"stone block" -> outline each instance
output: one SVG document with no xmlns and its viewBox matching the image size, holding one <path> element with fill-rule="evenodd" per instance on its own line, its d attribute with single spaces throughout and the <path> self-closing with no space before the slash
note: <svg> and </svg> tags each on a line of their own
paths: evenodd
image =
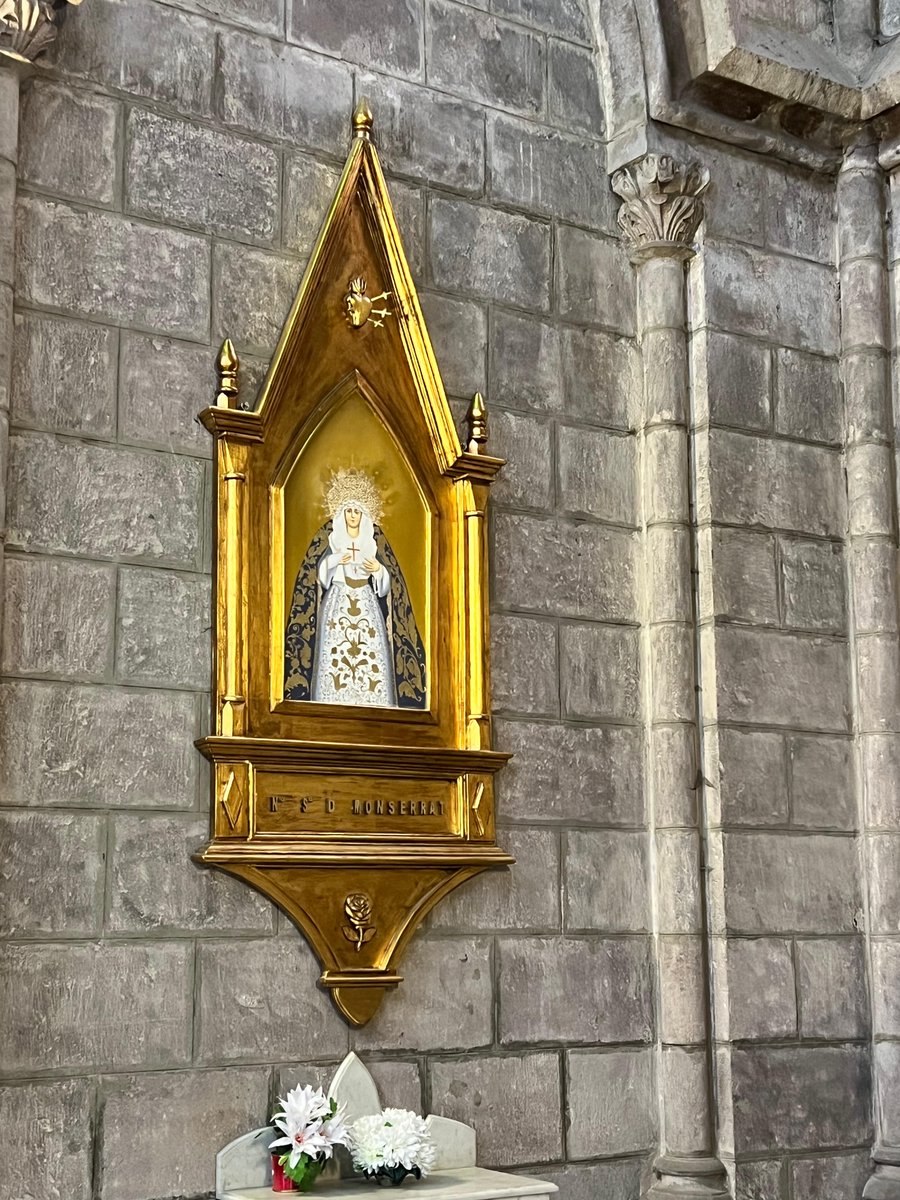
<svg viewBox="0 0 900 1200">
<path fill-rule="evenodd" d="M 348 117 L 352 104 L 352 76 L 347 66 L 332 59 L 308 53 L 296 47 L 241 33 L 220 33 L 218 41 L 218 111 L 225 123 L 255 133 L 315 150 L 320 150 L 342 159 L 345 153 L 348 134 Z"/>
<path fill-rule="evenodd" d="M 895 938 L 880 938 L 871 942 L 872 974 L 872 1001 L 874 1034 L 883 1037 L 900 1037 L 900 942 Z"/>
<path fill-rule="evenodd" d="M 653 1035 L 653 1011 L 648 938 L 585 939 L 551 938 L 506 938 L 499 941 L 499 1041 L 505 1046 L 552 1041 L 609 1043 L 650 1041 Z"/>
<path fill-rule="evenodd" d="M 658 924 L 660 932 L 668 934 L 701 933 L 700 896 L 699 880 L 701 879 L 697 835 L 695 831 L 667 830 L 657 832 L 655 836 L 657 887 Z"/>
<path fill-rule="evenodd" d="M 523 216 L 452 200 L 434 197 L 430 206 L 431 270 L 436 287 L 544 311 L 549 308 L 550 268 L 550 231 L 547 225 Z"/>
<path fill-rule="evenodd" d="M 847 739 L 811 736 L 789 738 L 788 743 L 788 758 L 791 777 L 792 823 L 797 827 L 853 830 L 857 822 L 855 789 L 851 742 Z"/>
<path fill-rule="evenodd" d="M 274 1062 L 301 1059 L 343 1058 L 348 1049 L 348 1030 L 325 992 L 315 986 L 320 972 L 311 952 L 295 932 L 289 939 L 271 938 L 200 942 L 199 947 L 199 1037 L 196 1052 L 200 1062 L 207 1064 L 230 1062 Z"/>
<path fill-rule="evenodd" d="M 736 1153 L 791 1149 L 806 1150 L 866 1143 L 871 1136 L 868 1051 L 862 1046 L 788 1046 L 782 1047 L 734 1047 L 731 1053 Z"/>
<path fill-rule="evenodd" d="M 895 731 L 900 727 L 900 649 L 896 635 L 871 635 L 857 640 L 857 672 L 859 687 L 859 724 L 862 730 L 869 732 Z"/>
<path fill-rule="evenodd" d="M 104 1082 L 100 1127 L 103 1200 L 134 1200 L 136 1178 L 145 1195 L 197 1196 L 215 1190 L 215 1155 L 226 1143 L 261 1124 L 269 1112 L 269 1072 L 265 1069 L 231 1069 L 226 1071 L 176 1072 L 111 1077 Z M 137 1126 L 145 1129 L 140 1139 L 133 1136 Z M 152 1121 L 147 1120 L 148 1111 L 154 1113 Z"/>
<path fill-rule="evenodd" d="M 103 916 L 103 884 L 106 841 L 106 821 L 101 814 L 60 814 L 8 811 L 0 815 L 0 872 L 5 898 L 0 920 L 0 936 L 27 937 L 41 935 L 54 935 L 90 937 L 99 934 Z"/>
<path fill-rule="evenodd" d="M 878 934 L 900 934 L 900 834 L 878 833 L 869 836 L 870 913 L 872 932 Z"/>
<path fill-rule="evenodd" d="M 616 622 L 634 620 L 636 613 L 634 554 L 636 546 L 633 534 L 589 523 L 577 523 L 520 514 L 496 513 L 494 524 L 495 601 L 500 607 L 525 608 L 550 615 L 578 617 Z"/>
<path fill-rule="evenodd" d="M 850 498 L 850 528 L 854 537 L 873 536 L 893 537 L 894 523 L 892 504 L 894 463 L 889 447 L 879 444 L 865 443 L 849 446 L 846 456 L 847 490 Z"/>
<path fill-rule="evenodd" d="M 558 1161 L 563 1157 L 559 1058 L 554 1052 L 518 1056 L 490 1057 L 431 1062 L 431 1108 L 436 1114 L 471 1124 L 476 1129 L 479 1166 L 492 1167 Z"/>
<path fill-rule="evenodd" d="M 499 779 L 501 816 L 515 820 L 570 821 L 594 825 L 633 826 L 643 823 L 644 809 L 642 756 L 639 731 L 629 728 L 596 728 L 516 721 L 496 721 L 497 748 L 511 751 L 515 756 Z"/>
<path fill-rule="evenodd" d="M 566 226 L 557 229 L 557 282 L 559 310 L 562 317 L 583 324 L 596 324 L 629 336 L 634 334 L 635 289 L 633 271 L 620 241 Z"/>
<path fill-rule="evenodd" d="M 523 617 L 497 614 L 491 618 L 492 709 L 527 714 L 555 716 L 559 710 L 557 630 L 555 623 Z"/>
<path fill-rule="evenodd" d="M 4 1179 L 0 1187 L 0 1194 L 6 1200 L 43 1197 L 47 1200 L 92 1200 L 92 1153 L 94 1085 L 90 1079 L 69 1079 L 45 1084 L 22 1084 L 0 1088 L 0 1118 L 4 1131 Z"/>
<path fill-rule="evenodd" d="M 66 73 L 106 87 L 171 105 L 178 111 L 198 115 L 209 115 L 213 83 L 215 27 L 206 20 L 182 13 L 149 0 L 137 0 L 126 5 L 119 0 L 97 0 L 91 22 L 77 21 L 66 22 L 50 51 L 46 62 L 54 62 Z"/>
<path fill-rule="evenodd" d="M 420 939 L 414 941 L 404 956 L 403 973 L 405 978 L 402 990 L 386 998 L 380 1009 L 367 1025 L 353 1034 L 353 1045 L 359 1052 L 376 1048 L 439 1051 L 489 1046 L 493 1039 L 491 941 L 487 938 L 443 938 L 431 940 Z"/>
<path fill-rule="evenodd" d="M 8 681 L 0 686 L 0 737 L 6 749 L 0 760 L 0 797 L 5 804 L 38 806 L 83 806 L 192 808 L 197 800 L 200 759 L 192 744 L 200 732 L 196 698 L 188 693 L 120 690 L 27 681 Z"/>
<path fill-rule="evenodd" d="M 117 324 L 130 325 L 199 340 L 209 337 L 209 246 L 206 239 L 185 232 L 148 225 L 96 210 L 81 211 L 34 196 L 21 196 L 18 203 L 17 296 L 26 304 L 60 310 Z"/>
<path fill-rule="evenodd" d="M 835 187 L 833 179 L 778 164 L 777 168 L 767 173 L 764 195 L 767 244 L 773 249 L 792 255 L 831 264 L 835 259 L 833 225 L 835 218 Z"/>
<path fill-rule="evenodd" d="M 429 82 L 443 89 L 462 92 L 476 100 L 529 115 L 538 113 L 543 109 L 546 56 L 544 39 L 518 25 L 513 25 L 468 7 L 460 7 L 443 0 L 429 0 L 426 34 L 426 55 Z"/>
<path fill-rule="evenodd" d="M 514 408 L 542 411 L 557 411 L 563 406 L 563 389 L 560 332 L 557 327 L 529 316 L 494 310 L 492 317 L 492 334 L 490 350 L 490 394 L 492 403 Z"/>
<path fill-rule="evenodd" d="M 419 298 L 447 394 L 470 400 L 475 391 L 486 391 L 487 316 L 483 305 L 424 291 Z"/>
<path fill-rule="evenodd" d="M 728 528 L 714 528 L 712 532 L 713 578 L 713 604 L 715 617 L 758 625 L 775 625 L 779 624 L 778 581 L 776 573 L 775 540 L 771 535 Z"/>
<path fill-rule="evenodd" d="M 568 1150 L 570 1158 L 576 1159 L 632 1153 L 648 1150 L 656 1144 L 656 1106 L 654 1101 L 652 1052 L 648 1050 L 627 1050 L 601 1053 L 575 1050 L 568 1053 Z"/>
<path fill-rule="evenodd" d="M 91 1070 L 162 1069 L 186 1065 L 190 1061 L 193 972 L 193 946 L 187 942 L 146 944 L 102 942 L 90 944 L 42 944 L 8 945 L 0 948 L 0 988 L 6 1025 L 5 1068 L 8 1072 L 33 1074 L 53 1070 L 72 1072 Z"/>
<path fill-rule="evenodd" d="M 736 147 L 710 141 L 702 150 L 702 164 L 708 168 L 715 185 L 710 187 L 703 196 L 707 236 L 763 246 L 765 241 L 764 206 L 760 199 L 761 183 L 766 174 L 766 160 L 762 155 L 744 153 Z M 679 155 L 687 154 L 682 142 L 671 146 L 670 152 Z"/>
<path fill-rule="evenodd" d="M 777 938 L 729 938 L 727 944 L 727 997 L 729 1021 L 727 1037 L 734 1040 L 792 1038 L 797 1036 L 798 1024 L 794 966 L 791 941 Z"/>
<path fill-rule="evenodd" d="M 868 1031 L 868 1001 L 865 974 L 864 949 L 861 937 L 840 939 L 802 940 L 797 942 L 797 972 L 801 1037 L 808 1038 L 850 1039 L 864 1036 Z"/>
<path fill-rule="evenodd" d="M 593 36 L 585 0 L 490 0 L 492 10 L 551 33 L 556 33 L 566 38 L 592 44 Z"/>
<path fill-rule="evenodd" d="M 719 729 L 719 795 L 722 822 L 725 826 L 786 824 L 789 817 L 787 774 L 784 741 L 780 734 L 729 729 Z"/>
<path fill-rule="evenodd" d="M 216 389 L 215 354 L 211 348 L 165 338 L 123 332 L 121 339 L 118 426 L 118 440 L 129 444 L 208 458 L 212 453 L 213 439 L 198 419 L 198 414 L 212 402 Z M 239 375 L 242 391 L 245 383 L 243 367 Z"/>
<path fill-rule="evenodd" d="M 6 557 L 5 565 L 2 652 L 3 671 L 7 673 L 45 675 L 78 680 L 101 680 L 107 675 L 111 656 L 115 595 L 115 572 L 112 567 L 61 560 Z"/>
<path fill-rule="evenodd" d="M 805 260 L 785 257 L 742 246 L 708 240 L 705 246 L 707 317 L 710 323 L 727 331 L 776 341 L 785 346 L 835 355 L 839 348 L 838 276 L 832 268 Z"/>
<path fill-rule="evenodd" d="M 707 334 L 707 354 L 706 371 L 709 418 L 715 424 L 754 430 L 767 430 L 771 423 L 771 351 L 768 347 L 745 338 L 717 332 Z"/>
<path fill-rule="evenodd" d="M 633 527 L 637 521 L 637 474 L 636 445 L 634 437 L 597 430 L 561 425 L 558 430 L 559 503 L 567 511 Z"/>
<path fill-rule="evenodd" d="M 498 841 L 517 861 L 508 871 L 487 871 L 454 891 L 438 905 L 430 922 L 433 929 L 478 933 L 490 928 L 505 931 L 537 931 L 558 930 L 560 926 L 560 858 L 558 833 L 551 829 L 509 827 L 498 831 Z"/>
<path fill-rule="evenodd" d="M 890 336 L 887 326 L 887 308 L 881 301 L 885 291 L 886 279 L 882 263 L 876 259 L 864 258 L 842 262 L 840 269 L 841 332 L 843 345 L 856 351 L 864 349 L 882 350 L 887 348 Z"/>
<path fill-rule="evenodd" d="M 172 686 L 204 691 L 210 687 L 210 586 L 208 578 L 137 568 L 121 568 L 119 578 L 116 666 L 117 678 L 122 682 L 155 686 Z"/>
<path fill-rule="evenodd" d="M 638 630 L 624 626 L 607 626 L 596 624 L 564 624 L 560 631 L 560 683 L 563 714 L 569 718 L 597 721 L 606 720 L 637 721 L 640 709 L 640 675 Z"/>
<path fill-rule="evenodd" d="M 551 121 L 568 129 L 585 131 L 598 137 L 602 136 L 604 127 L 600 78 L 593 53 L 564 41 L 551 38 L 548 42 L 548 102 Z"/>
<path fill-rule="evenodd" d="M 330 0 L 291 0 L 289 7 L 289 37 L 310 49 L 369 67 L 378 67 L 391 74 L 417 78 L 423 75 L 422 49 L 424 16 L 421 3 L 416 0 L 375 0 L 360 8 L 334 5 Z M 358 94 L 370 95 L 364 87 Z"/>
<path fill-rule="evenodd" d="M 134 214 L 220 234 L 271 243 L 278 229 L 281 179 L 279 157 L 270 147 L 225 133 L 138 109 L 131 109 L 128 120 L 125 182 L 128 211 Z"/>
<path fill-rule="evenodd" d="M 11 401 L 11 417 L 15 424 L 114 440 L 116 429 L 116 364 L 118 343 L 116 331 L 98 325 L 41 316 L 25 312 L 15 317 Z"/>
<path fill-rule="evenodd" d="M 382 1103 L 386 1107 L 402 1107 L 418 1113 L 423 1112 L 421 1081 L 417 1063 L 395 1061 L 373 1062 L 367 1061 L 366 1064 L 375 1081 Z"/>
<path fill-rule="evenodd" d="M 650 654 L 652 666 L 652 688 L 651 699 L 653 720 L 658 721 L 691 721 L 693 716 L 694 644 L 690 625 L 660 625 L 653 628 L 650 635 Z"/>
<path fill-rule="evenodd" d="M 60 441 L 50 435 L 30 433 L 15 435 L 10 439 L 8 545 L 34 552 L 73 554 L 99 558 L 140 558 L 189 569 L 199 567 L 201 511 L 204 491 L 204 464 L 183 456 L 138 452 L 73 441 Z"/>
<path fill-rule="evenodd" d="M 191 862 L 191 856 L 208 838 L 209 818 L 183 814 L 141 814 L 121 814 L 112 820 L 110 855 L 110 903 L 106 926 L 115 933 L 158 934 L 205 932 L 259 933 L 274 932 L 274 910 L 270 903 L 243 882 Z"/>
<path fill-rule="evenodd" d="M 850 702 L 846 645 L 838 642 L 779 632 L 723 627 L 716 630 L 716 643 L 719 671 L 718 706 L 720 720 L 779 725 L 845 733 L 848 726 Z"/>
<path fill-rule="evenodd" d="M 705 1037 L 705 1004 L 703 978 L 704 947 L 701 938 L 691 935 L 662 935 L 658 940 L 659 1035 L 663 1043 L 684 1045 L 702 1042 Z"/>
<path fill-rule="evenodd" d="M 784 622 L 786 626 L 803 629 L 842 632 L 846 625 L 846 610 L 843 550 L 841 544 L 817 542 L 782 537 L 779 542 L 781 583 Z"/>
<path fill-rule="evenodd" d="M 507 463 L 492 490 L 492 497 L 497 504 L 546 510 L 551 506 L 554 492 L 552 442 L 553 430 L 546 419 L 491 407 L 490 414 L 490 452 L 506 459 Z"/>
<path fill-rule="evenodd" d="M 802 932 L 831 934 L 853 932 L 860 903 L 854 839 L 850 837 L 759 833 L 732 833 L 725 836 L 725 908 L 729 931 L 749 934 Z"/>
<path fill-rule="evenodd" d="M 652 764 L 654 804 L 657 828 L 696 824 L 697 798 L 695 788 L 697 768 L 697 755 L 690 727 L 684 725 L 656 726 L 653 732 Z"/>
<path fill-rule="evenodd" d="M 22 94 L 21 103 L 18 176 L 27 185 L 49 191 L 60 197 L 108 206 L 113 205 L 117 198 L 118 155 L 120 108 L 119 102 L 98 95 L 72 89 L 39 78 Z"/>
<path fill-rule="evenodd" d="M 612 197 L 604 167 L 605 156 L 602 142 L 571 136 L 510 117 L 497 116 L 492 123 L 490 144 L 491 194 L 495 201 L 547 217 L 552 217 L 596 229 L 610 229 L 613 221 Z"/>
<path fill-rule="evenodd" d="M 285 27 L 284 8 L 284 0 L 210 0 L 178 0 L 178 7 L 190 11 L 194 11 L 213 17 L 217 20 L 271 35 L 276 38 L 281 36 Z"/>
<path fill-rule="evenodd" d="M 777 432 L 814 441 L 837 443 L 842 439 L 842 408 L 837 363 L 834 359 L 806 354 L 798 351 L 785 349 L 776 351 L 775 428 Z"/>
<path fill-rule="evenodd" d="M 647 932 L 649 927 L 649 903 L 650 889 L 647 835 L 643 833 L 572 829 L 566 834 L 564 895 L 565 899 L 566 929 L 570 931 Z"/>
<path fill-rule="evenodd" d="M 282 244 L 285 249 L 304 258 L 310 254 L 340 179 L 340 171 L 336 166 L 318 161 L 306 154 L 290 154 L 285 156 L 283 217 L 282 224 Z"/>
<path fill-rule="evenodd" d="M 793 1200 L 844 1200 L 848 1197 L 862 1196 L 865 1184 L 871 1172 L 871 1161 L 867 1151 L 850 1154 L 797 1160 L 792 1163 Z"/>
<path fill-rule="evenodd" d="M 591 1163 L 567 1163 L 560 1167 L 541 1166 L 538 1173 L 541 1179 L 556 1184 L 567 1200 L 596 1200 L 601 1197 L 605 1200 L 639 1200 L 643 1161 L 639 1158 L 625 1158 Z"/>
<path fill-rule="evenodd" d="M 870 734 L 861 738 L 863 757 L 867 812 L 870 826 L 895 828 L 900 827 L 900 745 L 895 735 Z"/>
<path fill-rule="evenodd" d="M 879 1134 L 885 1145 L 896 1146 L 900 1136 L 900 1110 L 898 1110 L 898 1097 L 900 1097 L 900 1043 L 892 1042 L 875 1043 L 874 1052 L 873 1072 L 875 1077 L 876 1109 L 879 1115 Z"/>
<path fill-rule="evenodd" d="M 841 362 L 840 367 L 844 409 L 843 420 L 846 426 L 846 440 L 851 446 L 867 438 L 890 441 L 888 405 L 882 398 L 890 397 L 892 369 L 890 357 L 881 349 L 848 353 Z"/>
<path fill-rule="evenodd" d="M 357 79 L 357 95 L 366 95 L 372 104 L 377 134 L 385 165 L 391 172 L 433 184 L 449 190 L 475 196 L 483 193 L 485 178 L 485 132 L 483 111 L 478 107 L 447 95 L 381 75 L 363 73 Z M 365 53 L 369 54 L 372 42 L 365 42 Z"/>
<path fill-rule="evenodd" d="M 634 428 L 642 390 L 642 375 L 639 352 L 631 339 L 591 329 L 564 329 L 562 333 L 564 402 L 566 415 L 610 427 L 629 430 Z"/>
<path fill-rule="evenodd" d="M 783 1200 L 787 1195 L 784 1182 L 784 1168 L 781 1161 L 763 1160 L 735 1164 L 735 1200 Z"/>
<path fill-rule="evenodd" d="M 296 260 L 237 244 L 216 243 L 213 251 L 214 327 L 217 342 L 227 337 L 232 338 L 239 352 L 268 356 L 273 352 L 300 281 L 302 272 Z"/>
<path fill-rule="evenodd" d="M 826 536 L 841 536 L 846 526 L 846 509 L 841 457 L 831 450 L 776 439 L 760 438 L 723 430 L 714 430 L 710 437 L 710 480 L 713 519 L 728 524 L 759 526 Z"/>
<path fill-rule="evenodd" d="M 892 544 L 872 540 L 857 540 L 848 549 L 854 601 L 854 625 L 857 633 L 895 633 L 898 627 L 895 574 L 898 554 Z"/>
</svg>

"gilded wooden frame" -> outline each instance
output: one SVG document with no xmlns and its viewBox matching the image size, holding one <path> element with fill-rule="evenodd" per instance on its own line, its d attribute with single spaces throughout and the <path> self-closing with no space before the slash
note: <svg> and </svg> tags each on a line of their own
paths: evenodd
<svg viewBox="0 0 900 1200">
<path fill-rule="evenodd" d="M 489 683 L 486 516 L 489 487 L 503 461 L 485 453 L 486 420 L 480 395 L 472 402 L 467 448 L 460 446 L 406 259 L 372 136 L 372 115 L 363 101 L 353 115 L 353 137 L 345 168 L 254 409 L 243 409 L 239 400 L 237 355 L 227 341 L 219 358 L 220 387 L 214 404 L 200 415 L 216 442 L 214 733 L 197 744 L 212 764 L 212 839 L 194 858 L 240 877 L 277 903 L 303 931 L 323 966 L 321 981 L 349 1022 L 363 1024 L 374 1014 L 386 990 L 400 983 L 399 960 L 422 917 L 449 891 L 483 870 L 513 862 L 495 843 L 493 777 L 508 757 L 492 750 Z M 429 693 L 425 710 L 360 707 L 285 698 L 280 650 L 284 633 L 284 488 L 313 432 L 350 398 L 365 404 L 395 440 L 423 495 Z"/>
</svg>

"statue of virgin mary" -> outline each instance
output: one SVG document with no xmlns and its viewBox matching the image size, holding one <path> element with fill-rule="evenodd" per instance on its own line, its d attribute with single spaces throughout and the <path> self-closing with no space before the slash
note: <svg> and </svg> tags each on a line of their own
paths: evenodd
<svg viewBox="0 0 900 1200">
<path fill-rule="evenodd" d="M 345 470 L 336 473 L 326 492 L 326 508 L 332 516 L 314 535 L 297 574 L 285 637 L 285 698 L 337 704 L 424 709 L 427 702 L 425 655 L 399 563 L 379 524 L 381 504 L 377 486 L 364 472 Z"/>
</svg>

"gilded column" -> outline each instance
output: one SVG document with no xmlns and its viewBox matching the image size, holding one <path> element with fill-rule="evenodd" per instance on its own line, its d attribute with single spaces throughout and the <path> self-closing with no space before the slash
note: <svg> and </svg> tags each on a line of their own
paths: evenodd
<svg viewBox="0 0 900 1200">
<path fill-rule="evenodd" d="M 872 1050 L 875 1124 L 874 1171 L 862 1194 L 869 1200 L 900 1200 L 900 959 L 899 916 L 894 879 L 900 859 L 900 735 L 900 654 L 898 648 L 897 527 L 893 419 L 891 396 L 885 176 L 877 160 L 874 143 L 850 148 L 840 171 L 837 188 L 841 293 L 841 370 L 845 407 L 845 456 L 849 518 L 847 554 L 854 740 L 865 899 L 865 926 L 872 996 Z"/>
<path fill-rule="evenodd" d="M 694 585 L 694 500 L 691 464 L 686 265 L 695 254 L 693 240 L 703 216 L 701 196 L 709 182 L 708 172 L 699 166 L 681 164 L 666 156 L 649 155 L 612 176 L 612 189 L 624 200 L 617 218 L 637 273 L 637 322 L 643 369 L 642 405 L 637 424 L 643 557 L 642 634 L 644 744 L 651 845 L 654 935 L 658 978 L 657 1048 L 660 1127 L 659 1146 L 645 1194 L 651 1197 L 695 1195 L 712 1198 L 729 1196 L 727 1173 L 717 1155 L 710 1008 L 710 971 L 705 884 L 706 855 L 698 682 L 698 604 Z"/>
</svg>

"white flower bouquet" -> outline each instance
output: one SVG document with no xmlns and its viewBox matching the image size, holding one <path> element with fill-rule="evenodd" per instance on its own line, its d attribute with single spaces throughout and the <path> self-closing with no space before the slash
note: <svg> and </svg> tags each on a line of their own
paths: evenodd
<svg viewBox="0 0 900 1200">
<path fill-rule="evenodd" d="M 308 1191 L 333 1153 L 334 1147 L 348 1144 L 348 1129 L 344 1120 L 344 1108 L 325 1095 L 321 1088 L 303 1087 L 298 1086 L 279 1099 L 277 1109 L 272 1118 L 272 1123 L 281 1136 L 270 1143 L 269 1147 L 282 1174 L 302 1191 Z M 273 1164 L 273 1190 L 283 1190 L 276 1187 L 275 1172 Z"/>
<path fill-rule="evenodd" d="M 434 1146 L 425 1120 L 409 1110 L 387 1108 L 380 1113 L 360 1118 L 350 1126 L 348 1143 L 355 1168 L 363 1173 L 368 1180 L 378 1183 L 388 1182 L 397 1187 L 409 1174 L 420 1180 L 432 1170 L 436 1157 Z"/>
</svg>

